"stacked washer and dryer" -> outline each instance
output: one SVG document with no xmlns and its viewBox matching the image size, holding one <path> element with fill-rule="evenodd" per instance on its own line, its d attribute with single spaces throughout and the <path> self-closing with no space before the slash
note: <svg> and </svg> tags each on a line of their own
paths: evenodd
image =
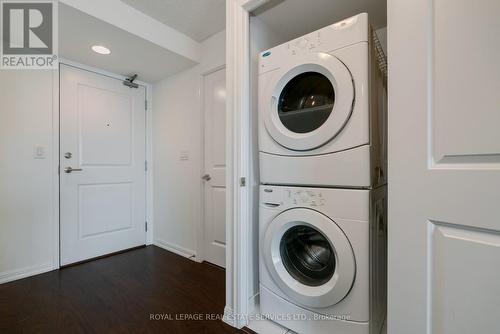
<svg viewBox="0 0 500 334">
<path fill-rule="evenodd" d="M 386 122 L 386 97 L 383 74 L 380 70 L 367 14 L 360 14 L 261 53 L 259 63 L 259 147 L 260 171 L 259 264 L 261 313 L 270 319 L 298 333 L 316 333 L 369 334 L 380 333 L 386 313 Z"/>
</svg>

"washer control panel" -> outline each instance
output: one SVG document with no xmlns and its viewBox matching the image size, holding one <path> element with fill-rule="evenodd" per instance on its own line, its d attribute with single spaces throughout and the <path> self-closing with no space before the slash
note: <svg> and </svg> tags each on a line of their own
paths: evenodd
<svg viewBox="0 0 500 334">
<path fill-rule="evenodd" d="M 323 206 L 325 202 L 323 195 L 321 191 L 313 190 L 309 190 L 295 189 L 290 191 L 291 200 L 291 204 L 295 205 L 316 207 L 317 206 Z"/>
<path fill-rule="evenodd" d="M 325 199 L 321 190 L 306 188 L 308 189 L 268 186 L 270 187 L 262 186 L 260 195 L 261 203 L 269 207 L 276 207 L 284 205 L 290 206 L 311 207 L 320 207 L 325 205 Z"/>
</svg>

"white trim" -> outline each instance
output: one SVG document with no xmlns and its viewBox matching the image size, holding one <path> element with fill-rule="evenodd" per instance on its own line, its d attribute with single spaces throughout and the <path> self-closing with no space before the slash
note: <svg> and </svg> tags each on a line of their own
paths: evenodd
<svg viewBox="0 0 500 334">
<path fill-rule="evenodd" d="M 221 64 L 214 67 L 208 69 L 208 70 L 204 71 L 199 75 L 202 77 L 204 77 L 210 74 L 214 73 L 218 71 L 226 68 L 226 64 Z"/>
<path fill-rule="evenodd" d="M 201 179 L 201 176 L 205 174 L 205 120 L 206 122 L 205 115 L 204 93 L 204 80 L 206 76 L 226 68 L 226 64 L 222 64 L 203 71 L 199 76 L 199 89 L 198 94 L 201 120 L 200 124 L 201 142 L 201 152 L 202 152 L 200 161 L 200 182 L 201 192 L 200 211 L 201 213 L 197 228 L 195 232 L 196 248 L 196 262 L 203 262 L 205 259 L 205 228 L 206 224 L 205 217 L 205 187 L 206 183 Z"/>
<path fill-rule="evenodd" d="M 226 323 L 232 326 L 233 327 L 238 327 L 238 324 L 236 320 L 235 315 L 232 309 L 226 305 L 224 309 L 223 320 Z"/>
<path fill-rule="evenodd" d="M 204 80 L 205 74 L 201 73 L 198 79 L 199 83 L 198 96 L 201 120 L 199 130 L 201 134 L 200 139 L 201 150 L 200 169 L 200 177 L 199 181 L 201 191 L 200 192 L 200 219 L 195 229 L 196 253 L 196 261 L 202 263 L 205 259 L 204 243 L 205 229 L 205 186 L 201 177 L 205 172 L 205 110 L 203 101 L 204 97 Z"/>
<path fill-rule="evenodd" d="M 249 303 L 249 314 L 253 314 L 260 313 L 256 311 L 259 310 L 260 306 L 260 292 L 258 292 L 251 297 L 250 296 Z"/>
<path fill-rule="evenodd" d="M 58 269 L 58 263 L 56 268 L 52 262 L 43 264 L 31 266 L 13 270 L 7 271 L 0 273 L 0 284 L 6 283 L 8 282 L 17 280 L 31 276 L 37 275 L 57 269 Z"/>
<path fill-rule="evenodd" d="M 59 173 L 59 138 L 60 134 L 59 129 L 59 98 L 60 86 L 59 67 L 53 71 L 52 82 L 53 89 L 52 112 L 52 127 L 51 131 L 52 135 L 52 158 L 51 156 L 52 164 L 51 174 L 52 192 L 52 210 L 53 234 L 52 268 L 57 270 L 60 266 L 60 203 L 59 199 L 60 194 Z"/>
<path fill-rule="evenodd" d="M 241 0 L 241 5 L 247 12 L 251 12 L 263 5 L 269 2 L 271 0 Z"/>
<path fill-rule="evenodd" d="M 260 0 L 226 0 L 226 37 L 227 45 L 226 49 L 227 77 L 227 129 L 226 138 L 227 168 L 226 179 L 227 190 L 226 231 L 227 244 L 226 255 L 226 308 L 233 311 L 234 317 L 232 322 L 225 320 L 230 325 L 240 328 L 248 324 L 249 306 L 250 298 L 249 283 L 250 275 L 249 232 L 251 225 L 250 213 L 251 209 L 251 194 L 249 180 L 251 167 L 250 134 L 250 42 L 249 12 L 245 8 L 255 9 L 264 3 Z M 240 180 L 244 176 L 247 181 L 246 187 L 240 187 Z"/>
<path fill-rule="evenodd" d="M 158 239 L 154 239 L 153 245 L 154 243 L 154 245 L 181 256 L 182 256 L 195 261 L 196 256 L 196 252 L 193 250 L 188 249 L 173 243 Z"/>
<path fill-rule="evenodd" d="M 145 84 L 146 90 L 146 99 L 147 103 L 146 118 L 146 159 L 147 163 L 146 182 L 146 219 L 148 228 L 146 234 L 146 245 L 149 245 L 153 244 L 154 234 L 154 179 L 153 181 L 154 171 L 153 146 L 153 87 L 149 84 Z"/>
</svg>

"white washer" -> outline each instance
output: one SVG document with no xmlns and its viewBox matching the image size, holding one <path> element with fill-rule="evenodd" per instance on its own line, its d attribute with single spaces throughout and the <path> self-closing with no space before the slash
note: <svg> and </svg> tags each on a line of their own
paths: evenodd
<svg viewBox="0 0 500 334">
<path fill-rule="evenodd" d="M 261 53 L 259 59 L 259 142 L 261 183 L 266 184 L 321 186 L 375 187 L 385 183 L 385 141 L 386 107 L 382 73 L 378 69 L 367 14 L 360 14 Z"/>
<path fill-rule="evenodd" d="M 314 333 L 379 334 L 382 327 L 386 309 L 386 186 L 371 190 L 323 188 L 311 188 L 261 185 L 260 190 L 259 261 L 260 283 L 260 307 L 262 315 L 298 333 Z"/>
</svg>

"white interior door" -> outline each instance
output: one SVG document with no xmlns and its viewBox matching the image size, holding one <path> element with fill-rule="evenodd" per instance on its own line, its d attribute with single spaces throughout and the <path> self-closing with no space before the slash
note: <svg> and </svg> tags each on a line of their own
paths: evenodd
<svg viewBox="0 0 500 334">
<path fill-rule="evenodd" d="M 445 334 L 500 333 L 500 63 L 499 59 L 500 49 L 500 0 L 446 0 L 432 1 L 410 0 L 388 0 L 389 110 L 389 281 L 388 334 Z"/>
<path fill-rule="evenodd" d="M 61 65 L 60 78 L 60 164 L 61 266 L 145 244 L 145 88 L 132 89 L 123 85 L 121 81 L 91 72 Z"/>
<path fill-rule="evenodd" d="M 206 261 L 210 262 L 225 268 L 225 254 L 226 242 L 225 227 L 226 205 L 226 102 L 225 96 L 226 92 L 225 69 L 221 69 L 205 76 L 203 82 L 204 102 L 204 147 L 204 167 L 205 165 L 204 185 L 204 257 Z"/>
</svg>

